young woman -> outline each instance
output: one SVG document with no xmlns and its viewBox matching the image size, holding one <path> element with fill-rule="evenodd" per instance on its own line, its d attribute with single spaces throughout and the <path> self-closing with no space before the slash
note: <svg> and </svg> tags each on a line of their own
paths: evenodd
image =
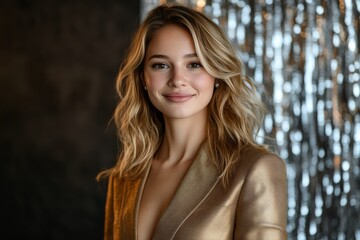
<svg viewBox="0 0 360 240">
<path fill-rule="evenodd" d="M 201 13 L 179 5 L 161 5 L 152 10 L 136 32 L 127 57 L 122 66 L 117 81 L 117 88 L 120 99 L 114 115 L 121 147 L 117 163 L 113 168 L 101 173 L 99 177 L 109 177 L 105 222 L 105 239 L 137 239 L 141 240 L 158 239 L 193 239 L 200 240 L 217 239 L 286 239 L 287 201 L 285 163 L 278 156 L 270 152 L 266 148 L 255 143 L 254 135 L 261 125 L 264 108 L 262 103 L 257 96 L 254 83 L 243 75 L 241 63 L 231 45 L 219 27 Z"/>
</svg>

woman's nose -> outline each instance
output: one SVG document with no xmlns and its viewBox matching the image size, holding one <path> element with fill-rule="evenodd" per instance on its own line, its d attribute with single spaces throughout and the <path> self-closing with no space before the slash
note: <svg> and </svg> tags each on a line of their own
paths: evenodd
<svg viewBox="0 0 360 240">
<path fill-rule="evenodd" d="M 169 86 L 174 87 L 178 87 L 187 85 L 186 84 L 186 76 L 182 69 L 178 67 L 173 67 L 173 70 L 168 82 Z"/>
</svg>

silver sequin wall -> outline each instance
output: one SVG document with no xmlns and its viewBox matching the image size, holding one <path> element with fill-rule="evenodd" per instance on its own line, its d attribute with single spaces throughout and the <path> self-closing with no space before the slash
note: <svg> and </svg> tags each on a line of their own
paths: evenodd
<svg viewBox="0 0 360 240">
<path fill-rule="evenodd" d="M 269 112 L 266 116 L 258 141 L 262 143 L 265 136 L 273 137 L 278 154 L 286 161 L 288 178 L 288 224 L 287 228 L 289 239 L 360 239 L 360 49 L 360 0 L 283 0 L 262 0 L 258 1 L 238 0 L 218 0 L 158 1 L 142 0 L 142 9 L 143 15 L 158 3 L 175 2 L 184 4 L 205 13 L 224 29 L 233 43 L 245 65 L 249 76 L 260 86 L 259 91 L 268 106 Z"/>
</svg>

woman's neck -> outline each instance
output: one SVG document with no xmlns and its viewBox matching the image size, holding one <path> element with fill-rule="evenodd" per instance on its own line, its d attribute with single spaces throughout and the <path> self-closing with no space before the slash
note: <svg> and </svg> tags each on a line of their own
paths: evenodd
<svg viewBox="0 0 360 240">
<path fill-rule="evenodd" d="M 198 151 L 205 138 L 206 134 L 206 117 L 202 116 L 195 119 L 169 119 L 165 118 L 165 128 L 164 139 L 158 151 L 156 159 L 160 161 L 168 161 L 169 164 L 175 164 L 180 163 L 186 161 L 190 161 L 194 158 Z"/>
</svg>

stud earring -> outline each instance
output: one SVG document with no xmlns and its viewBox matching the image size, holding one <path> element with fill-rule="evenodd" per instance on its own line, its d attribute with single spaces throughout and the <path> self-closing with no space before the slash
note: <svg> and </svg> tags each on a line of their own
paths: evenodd
<svg viewBox="0 0 360 240">
<path fill-rule="evenodd" d="M 219 83 L 216 83 L 215 86 L 215 88 L 218 88 L 219 87 Z"/>
<path fill-rule="evenodd" d="M 144 90 L 147 91 L 147 87 L 145 86 L 144 85 Z"/>
</svg>

